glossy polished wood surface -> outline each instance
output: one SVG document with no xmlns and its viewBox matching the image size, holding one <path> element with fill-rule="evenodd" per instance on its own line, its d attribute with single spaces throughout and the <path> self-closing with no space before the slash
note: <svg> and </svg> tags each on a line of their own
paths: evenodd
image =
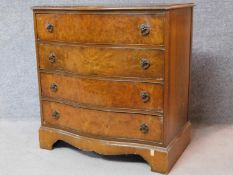
<svg viewBox="0 0 233 175">
<path fill-rule="evenodd" d="M 96 152 L 100 154 L 107 155 L 117 155 L 132 154 L 136 154 L 141 156 L 150 164 L 152 172 L 153 171 L 167 174 L 171 169 L 174 164 L 187 146 L 189 144 L 191 135 L 191 126 L 189 122 L 188 122 L 174 140 L 165 148 L 159 146 L 143 144 L 139 144 L 131 142 L 122 142 L 111 140 L 100 139 L 96 139 L 91 137 L 88 137 L 63 130 L 50 127 L 42 126 L 39 131 L 40 143 L 40 147 L 44 149 L 51 150 L 53 146 L 58 140 L 62 140 L 80 149 L 87 151 Z"/>
<path fill-rule="evenodd" d="M 61 41 L 83 43 L 96 43 L 119 44 L 152 44 L 163 45 L 164 39 L 164 16 L 159 13 L 158 15 L 126 15 L 118 14 L 120 15 L 102 14 L 95 15 L 85 14 L 36 14 L 37 24 L 37 35 L 39 40 L 44 40 Z M 143 24 L 149 25 L 151 30 L 149 34 L 145 36 L 141 35 L 140 26 Z M 54 27 L 52 32 L 47 32 L 46 26 L 51 23 Z"/>
<path fill-rule="evenodd" d="M 169 89 L 167 93 L 169 94 L 168 106 L 167 108 L 168 112 L 166 116 L 166 122 L 164 123 L 165 129 L 165 138 L 164 142 L 167 144 L 175 137 L 180 130 L 186 123 L 189 119 L 188 118 L 189 84 L 190 74 L 190 62 L 191 48 L 190 50 L 191 44 L 191 37 L 192 19 L 192 11 L 191 7 L 186 9 L 181 9 L 174 11 L 169 12 L 169 19 L 170 19 L 169 23 L 170 29 L 169 33 L 170 37 L 169 42 L 169 55 L 167 59 L 169 67 L 169 79 L 167 82 Z"/>
<path fill-rule="evenodd" d="M 55 10 L 68 11 L 108 11 L 115 11 L 113 10 L 119 11 L 124 10 L 130 12 L 130 10 L 134 10 L 132 11 L 139 10 L 145 11 L 150 10 L 169 10 L 183 8 L 190 8 L 194 6 L 194 3 L 160 3 L 162 4 L 156 3 L 135 3 L 133 4 L 128 4 L 130 5 L 122 4 L 119 5 L 119 4 L 99 6 L 35 6 L 31 8 L 34 10 L 47 10 L 51 11 Z"/>
<path fill-rule="evenodd" d="M 163 81 L 164 77 L 164 51 L 151 48 L 131 48 L 115 47 L 95 46 L 71 45 L 49 44 L 39 44 L 39 63 L 40 69 L 57 70 L 76 73 L 79 75 L 95 76 L 114 77 L 134 77 L 139 78 L 154 79 L 154 81 Z M 143 67 L 142 63 L 143 59 L 147 59 L 149 63 L 149 67 Z M 52 54 L 56 55 L 54 61 L 49 60 L 49 56 Z"/>
<path fill-rule="evenodd" d="M 51 149 L 55 141 L 62 140 L 84 150 L 95 151 L 101 154 L 113 155 L 120 154 L 137 154 L 141 156 L 150 164 L 152 171 L 163 173 L 168 173 L 189 143 L 191 138 L 191 127 L 188 116 L 188 108 L 190 81 L 193 3 L 186 4 L 171 4 L 154 6 L 126 7 L 47 7 L 34 7 L 34 21 L 40 95 L 42 125 L 40 129 L 40 148 Z"/>
<path fill-rule="evenodd" d="M 111 81 L 91 79 L 81 78 L 70 76 L 63 76 L 55 74 L 51 74 L 41 73 L 41 81 L 42 97 L 50 97 L 70 100 L 79 103 L 93 106 L 106 107 L 121 108 L 142 109 L 147 110 L 158 111 L 162 112 L 163 108 L 163 88 L 160 84 L 141 83 L 137 82 L 117 81 Z M 150 97 L 145 103 L 141 98 L 140 93 L 144 91 L 148 93 Z M 54 82 L 57 86 L 57 91 L 55 92 L 51 91 L 51 86 Z"/>
<path fill-rule="evenodd" d="M 42 105 L 43 109 L 44 122 L 48 125 L 52 125 L 58 127 L 66 129 L 71 129 L 78 132 L 100 137 L 113 138 L 117 139 L 121 138 L 135 139 L 147 141 L 155 141 L 160 142 L 162 137 L 162 131 L 163 123 L 161 118 L 152 116 L 120 113 L 105 112 L 85 109 L 79 108 L 74 108 L 68 105 L 64 105 L 57 103 L 44 101 Z M 149 131 L 146 133 L 140 132 L 140 125 L 145 124 L 149 127 Z M 60 115 L 58 119 L 53 119 L 52 113 L 54 110 L 59 111 Z"/>
</svg>

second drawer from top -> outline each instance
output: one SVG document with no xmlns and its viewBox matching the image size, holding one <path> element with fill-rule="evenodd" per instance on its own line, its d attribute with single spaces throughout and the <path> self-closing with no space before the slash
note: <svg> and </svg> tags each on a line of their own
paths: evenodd
<svg viewBox="0 0 233 175">
<path fill-rule="evenodd" d="M 94 46 L 74 45 L 43 44 L 38 44 L 39 56 L 39 65 L 40 69 L 57 70 L 68 72 L 72 72 L 80 75 L 89 76 L 117 77 L 119 77 L 147 78 L 162 81 L 164 77 L 164 52 L 165 51 L 151 48 L 147 48 L 111 47 Z"/>
</svg>

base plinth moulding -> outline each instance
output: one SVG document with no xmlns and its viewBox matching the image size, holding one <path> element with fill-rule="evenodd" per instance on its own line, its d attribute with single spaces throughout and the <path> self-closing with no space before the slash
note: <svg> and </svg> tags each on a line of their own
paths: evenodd
<svg viewBox="0 0 233 175">
<path fill-rule="evenodd" d="M 122 155 L 133 154 L 140 155 L 143 159 L 147 161 L 150 166 L 152 171 L 162 173 L 168 173 L 176 161 L 178 159 L 189 143 L 191 138 L 191 126 L 190 122 L 187 122 L 183 129 L 171 143 L 167 147 L 163 147 L 151 145 L 147 145 L 138 143 L 134 143 L 105 140 L 93 138 L 88 137 L 79 135 L 66 131 L 49 127 L 44 126 L 40 127 L 39 133 L 40 145 L 41 148 L 51 150 L 56 142 L 60 140 L 70 144 L 82 150 L 87 151 L 92 151 L 104 155 Z"/>
</svg>

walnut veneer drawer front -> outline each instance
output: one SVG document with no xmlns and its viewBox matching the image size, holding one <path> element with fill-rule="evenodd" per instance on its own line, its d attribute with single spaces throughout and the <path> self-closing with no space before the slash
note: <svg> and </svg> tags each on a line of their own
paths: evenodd
<svg viewBox="0 0 233 175">
<path fill-rule="evenodd" d="M 85 104 L 89 106 L 95 106 L 107 108 L 127 108 L 143 110 L 149 110 L 162 112 L 163 108 L 163 86 L 157 84 L 141 83 L 137 82 L 117 81 L 104 80 L 88 79 L 75 77 L 41 73 L 41 79 L 42 97 L 50 97 L 69 100 L 76 102 L 80 104 Z"/>
<path fill-rule="evenodd" d="M 86 109 L 80 108 L 75 108 L 70 106 L 57 103 L 44 101 L 42 107 L 43 105 L 43 115 L 45 123 L 51 125 L 68 129 L 71 129 L 82 133 L 89 134 L 94 136 L 105 137 L 124 138 L 144 140 L 151 141 L 161 141 L 162 135 L 162 119 L 157 117 L 144 115 L 119 113 L 105 112 Z"/>
<path fill-rule="evenodd" d="M 152 78 L 156 80 L 163 80 L 164 74 L 164 51 L 155 49 L 143 48 L 127 48 L 92 46 L 75 46 L 43 44 L 39 44 L 39 57 L 40 69 L 59 70 L 67 71 L 76 73 L 80 75 L 96 76 L 119 77 L 131 77 L 148 78 Z"/>
<path fill-rule="evenodd" d="M 83 43 L 102 43 L 125 44 L 155 44 L 162 45 L 164 42 L 164 16 L 160 14 L 146 15 L 138 15 L 134 14 L 130 15 L 126 15 L 118 14 L 120 15 L 102 14 L 95 15 L 93 14 L 36 14 L 37 25 L 38 39 L 43 40 L 63 41 Z"/>
</svg>

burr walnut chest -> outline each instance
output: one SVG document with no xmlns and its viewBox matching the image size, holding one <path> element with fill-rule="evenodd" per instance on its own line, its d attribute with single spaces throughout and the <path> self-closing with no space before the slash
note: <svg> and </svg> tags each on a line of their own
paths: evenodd
<svg viewBox="0 0 233 175">
<path fill-rule="evenodd" d="M 152 171 L 167 173 L 185 149 L 190 141 L 191 133 L 191 127 L 188 117 L 188 111 L 192 32 L 192 18 L 193 4 L 163 4 L 159 5 L 111 7 L 107 6 L 92 7 L 76 6 L 51 6 L 33 7 L 36 46 L 41 110 L 41 126 L 39 131 L 40 147 L 46 149 L 51 149 L 54 143 L 61 140 L 83 150 L 95 152 L 106 155 L 137 154 L 141 156 L 150 164 Z"/>
</svg>

